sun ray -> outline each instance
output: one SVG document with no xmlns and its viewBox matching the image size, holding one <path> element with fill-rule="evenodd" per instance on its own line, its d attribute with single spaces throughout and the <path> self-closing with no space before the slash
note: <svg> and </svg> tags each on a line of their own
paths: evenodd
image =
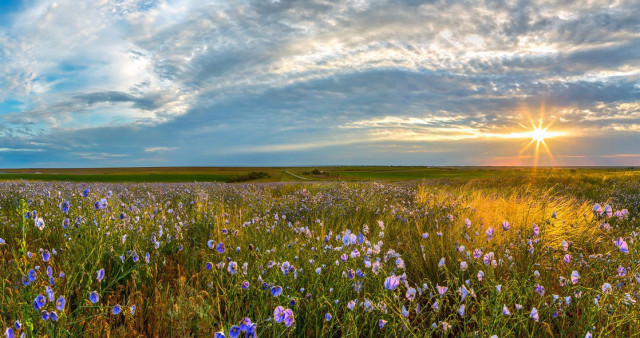
<svg viewBox="0 0 640 338">
<path fill-rule="evenodd" d="M 546 140 L 567 134 L 564 132 L 553 131 L 549 129 L 559 120 L 557 115 L 550 118 L 545 118 L 545 105 L 543 101 L 540 106 L 538 119 L 535 119 L 528 108 L 522 106 L 522 113 L 531 125 L 528 129 L 524 124 L 520 123 L 518 125 L 528 131 L 510 133 L 508 137 L 519 138 L 530 138 L 529 142 L 524 145 L 520 150 L 517 156 L 523 158 L 528 157 L 523 154 L 533 151 L 532 164 L 535 168 L 539 166 L 539 162 L 544 158 L 548 159 L 548 164 L 555 164 L 556 160 Z"/>
</svg>

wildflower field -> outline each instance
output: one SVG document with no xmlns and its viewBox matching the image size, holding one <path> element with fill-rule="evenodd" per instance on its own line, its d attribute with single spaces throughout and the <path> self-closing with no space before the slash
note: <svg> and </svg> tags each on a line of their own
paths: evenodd
<svg viewBox="0 0 640 338">
<path fill-rule="evenodd" d="M 5 336 L 164 336 L 269 337 L 449 336 L 508 337 L 512 336 L 607 337 L 640 336 L 640 247 L 638 243 L 640 219 L 640 176 L 637 172 L 583 173 L 579 171 L 546 176 L 417 181 L 396 183 L 341 182 L 281 184 L 167 183 L 80 183 L 33 181 L 0 181 L 0 325 Z"/>
</svg>

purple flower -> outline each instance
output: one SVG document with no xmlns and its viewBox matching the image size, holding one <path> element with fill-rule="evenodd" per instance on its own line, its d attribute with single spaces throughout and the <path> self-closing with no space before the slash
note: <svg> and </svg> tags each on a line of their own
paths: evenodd
<svg viewBox="0 0 640 338">
<path fill-rule="evenodd" d="M 440 296 L 443 296 L 446 292 L 448 289 L 448 287 L 442 286 L 437 285 L 437 290 Z"/>
<path fill-rule="evenodd" d="M 398 277 L 394 275 L 391 276 L 386 278 L 384 284 L 385 289 L 388 290 L 393 290 L 398 286 L 400 282 Z"/>
<path fill-rule="evenodd" d="M 49 300 L 50 301 L 54 301 L 55 297 L 53 290 L 48 286 L 46 286 L 46 290 L 45 292 Z"/>
<path fill-rule="evenodd" d="M 603 293 L 610 293 L 612 291 L 612 287 L 610 283 L 605 283 L 602 285 L 602 289 Z"/>
<path fill-rule="evenodd" d="M 98 282 L 101 282 L 104 277 L 104 269 L 101 269 L 97 271 L 97 276 L 96 278 Z"/>
<path fill-rule="evenodd" d="M 578 272 L 574 270 L 571 275 L 571 281 L 574 285 L 578 283 L 579 278 L 579 274 Z"/>
<path fill-rule="evenodd" d="M 408 300 L 412 301 L 415 297 L 416 293 L 416 289 L 412 287 L 411 287 L 407 289 L 405 296 Z"/>
<path fill-rule="evenodd" d="M 227 268 L 228 272 L 232 274 L 236 274 L 237 273 L 237 269 L 238 267 L 236 262 L 235 261 L 231 261 L 228 266 Z"/>
<path fill-rule="evenodd" d="M 537 283 L 534 289 L 534 290 L 542 296 L 543 294 L 544 296 L 545 290 L 544 286 L 542 286 L 538 284 Z"/>
<path fill-rule="evenodd" d="M 381 329 L 386 325 L 387 321 L 383 319 L 380 319 L 379 322 L 379 328 Z"/>
<path fill-rule="evenodd" d="M 42 258 L 44 262 L 48 262 L 49 261 L 51 256 L 49 251 L 47 250 L 43 250 L 41 253 Z"/>
<path fill-rule="evenodd" d="M 39 294 L 38 294 L 34 301 L 34 308 L 37 310 L 43 307 L 45 307 L 44 306 L 46 302 L 46 298 L 43 296 Z"/>
<path fill-rule="evenodd" d="M 93 305 L 94 304 L 99 301 L 99 296 L 97 292 L 95 291 L 94 291 L 89 295 L 89 299 Z"/>
<path fill-rule="evenodd" d="M 271 293 L 273 297 L 277 297 L 281 294 L 283 289 L 282 288 L 281 286 L 275 286 L 271 288 Z"/>
<path fill-rule="evenodd" d="M 532 308 L 531 312 L 530 317 L 536 321 L 537 323 L 539 320 L 539 315 L 537 310 L 534 306 L 534 308 Z"/>
<path fill-rule="evenodd" d="M 626 242 L 621 237 L 614 241 L 614 244 L 618 247 L 620 251 L 626 254 L 628 254 L 628 246 Z"/>
<path fill-rule="evenodd" d="M 211 239 L 207 241 L 207 246 L 211 249 L 213 249 L 214 245 L 215 242 Z"/>
<path fill-rule="evenodd" d="M 43 219 L 41 218 L 37 218 L 35 222 L 36 227 L 37 227 L 42 231 L 44 229 L 45 225 L 45 223 Z"/>
<path fill-rule="evenodd" d="M 251 322 L 250 318 L 246 317 L 242 319 L 240 325 L 240 330 L 246 332 L 249 328 L 251 326 Z"/>
<path fill-rule="evenodd" d="M 461 297 L 461 301 L 464 301 L 465 297 L 466 298 L 469 293 L 465 285 L 461 285 L 463 286 L 458 289 L 458 295 L 459 293 Z"/>
<path fill-rule="evenodd" d="M 247 331 L 246 338 L 257 338 L 256 325 L 256 323 L 253 323 L 247 328 L 246 333 Z"/>
<path fill-rule="evenodd" d="M 503 315 L 507 316 L 511 315 L 511 313 L 507 306 L 504 303 L 503 306 Z"/>
<path fill-rule="evenodd" d="M 41 313 L 41 315 L 42 319 L 46 321 L 47 320 L 49 319 L 50 313 L 45 310 L 44 309 Z"/>
<path fill-rule="evenodd" d="M 596 213 L 598 215 L 602 215 L 603 211 L 603 210 L 602 206 L 598 203 L 596 203 L 595 205 L 594 203 L 593 209 L 592 209 L 594 213 Z"/>
<path fill-rule="evenodd" d="M 494 229 L 493 227 L 489 227 L 486 231 L 486 234 L 488 238 L 488 240 L 492 240 L 491 239 L 494 234 Z"/>
<path fill-rule="evenodd" d="M 502 226 L 504 230 L 504 231 L 508 231 L 510 229 L 510 225 L 509 222 L 505 221 L 503 221 Z"/>
<path fill-rule="evenodd" d="M 533 226 L 533 234 L 534 236 L 538 236 L 540 232 L 540 230 L 537 224 L 534 223 Z"/>
<path fill-rule="evenodd" d="M 402 305 L 401 312 L 402 316 L 407 317 L 409 316 L 409 312 L 408 311 L 404 305 Z"/>
<path fill-rule="evenodd" d="M 330 313 L 326 313 L 325 316 L 325 321 L 330 321 L 332 319 L 332 315 Z"/>
<path fill-rule="evenodd" d="M 274 321 L 277 323 L 281 323 L 284 319 L 284 311 L 285 311 L 284 307 L 280 306 L 277 306 L 274 311 Z"/>
<path fill-rule="evenodd" d="M 221 254 L 225 252 L 225 246 L 223 242 L 221 242 L 217 244 L 216 248 L 217 252 Z"/>
<path fill-rule="evenodd" d="M 240 333 L 240 327 L 239 327 L 235 325 L 230 328 L 229 334 L 231 338 L 237 338 Z"/>
<path fill-rule="evenodd" d="M 285 326 L 289 327 L 293 324 L 294 320 L 294 315 L 292 310 L 290 309 L 286 309 L 284 312 L 284 316 L 283 321 L 284 319 Z"/>
<path fill-rule="evenodd" d="M 118 315 L 121 311 L 121 309 L 120 305 L 115 305 L 112 310 L 112 314 L 114 315 Z"/>
<path fill-rule="evenodd" d="M 458 314 L 462 317 L 464 317 L 465 311 L 465 306 L 463 303 L 458 310 Z"/>
<path fill-rule="evenodd" d="M 10 327 L 8 327 L 5 331 L 5 337 L 8 338 L 14 338 L 15 336 L 13 329 Z"/>
<path fill-rule="evenodd" d="M 50 314 L 50 319 L 53 321 L 57 321 L 59 317 L 58 316 L 56 312 L 54 311 L 53 310 Z"/>
</svg>

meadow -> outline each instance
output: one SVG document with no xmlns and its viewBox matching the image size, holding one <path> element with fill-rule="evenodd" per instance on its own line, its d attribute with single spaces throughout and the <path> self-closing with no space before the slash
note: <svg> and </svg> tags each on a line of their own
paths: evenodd
<svg viewBox="0 0 640 338">
<path fill-rule="evenodd" d="M 0 185 L 0 326 L 6 336 L 152 336 L 381 337 L 468 336 L 473 337 L 548 336 L 571 337 L 638 336 L 640 324 L 640 249 L 638 242 L 640 219 L 640 172 L 631 170 L 607 169 L 517 171 L 512 169 L 492 174 L 441 175 L 429 180 L 394 180 L 393 168 L 385 167 L 366 177 L 387 180 L 379 182 L 335 181 L 335 176 L 319 175 L 330 182 L 280 183 L 142 183 L 3 180 Z M 362 178 L 363 168 L 339 168 L 339 177 Z M 309 168 L 287 169 L 275 169 L 302 177 Z"/>
<path fill-rule="evenodd" d="M 272 182 L 319 182 L 350 181 L 354 182 L 375 180 L 380 181 L 407 181 L 425 179 L 457 179 L 492 178 L 530 176 L 539 177 L 569 175 L 577 173 L 584 174 L 599 174 L 608 175 L 617 173 L 640 172 L 640 168 L 634 167 L 484 167 L 453 166 L 455 167 L 411 166 L 323 166 L 319 167 L 142 167 L 120 168 L 57 168 L 35 169 L 0 169 L 0 181 L 23 179 L 43 181 L 100 182 L 223 182 L 248 181 L 257 183 Z M 241 179 L 251 175 L 252 172 L 265 174 L 255 179 Z"/>
</svg>

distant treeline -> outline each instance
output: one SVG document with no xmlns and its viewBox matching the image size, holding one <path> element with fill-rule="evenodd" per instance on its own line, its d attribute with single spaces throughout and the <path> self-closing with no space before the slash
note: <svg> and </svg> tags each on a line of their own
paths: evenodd
<svg viewBox="0 0 640 338">
<path fill-rule="evenodd" d="M 251 173 L 236 176 L 228 180 L 229 183 L 247 182 L 248 181 L 264 178 L 267 178 L 271 176 L 268 173 L 264 172 L 249 172 Z"/>
<path fill-rule="evenodd" d="M 311 171 L 307 171 L 303 172 L 303 175 L 315 175 L 328 176 L 332 176 L 336 177 L 340 176 L 336 173 L 333 173 L 325 171 L 317 170 L 319 169 L 315 169 Z"/>
</svg>

